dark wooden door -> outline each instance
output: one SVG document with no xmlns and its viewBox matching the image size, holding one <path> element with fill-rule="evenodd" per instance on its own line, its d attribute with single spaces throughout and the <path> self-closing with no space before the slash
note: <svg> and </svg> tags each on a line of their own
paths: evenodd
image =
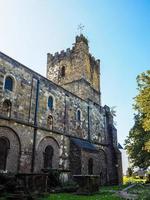
<svg viewBox="0 0 150 200">
<path fill-rule="evenodd" d="M 44 155 L 44 168 L 52 168 L 52 164 L 53 152 L 54 151 L 52 146 L 48 145 L 45 150 Z"/>
</svg>

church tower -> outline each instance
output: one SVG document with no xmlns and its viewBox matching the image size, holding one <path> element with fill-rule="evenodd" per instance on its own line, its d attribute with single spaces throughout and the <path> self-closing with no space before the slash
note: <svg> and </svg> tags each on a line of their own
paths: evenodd
<svg viewBox="0 0 150 200">
<path fill-rule="evenodd" d="M 96 60 L 89 52 L 88 40 L 81 34 L 80 36 L 76 36 L 76 39 L 74 44 L 73 45 L 72 49 L 68 49 L 65 51 L 61 51 L 60 53 L 56 52 L 55 55 L 48 53 L 47 58 L 47 78 L 57 84 L 61 86 L 72 93 L 73 93 L 83 99 L 88 101 L 89 100 L 97 104 L 101 105 L 100 88 L 100 60 Z"/>
</svg>

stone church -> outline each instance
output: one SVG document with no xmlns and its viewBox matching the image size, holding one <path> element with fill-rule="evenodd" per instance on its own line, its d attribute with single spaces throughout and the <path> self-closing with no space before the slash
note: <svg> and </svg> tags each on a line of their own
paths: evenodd
<svg viewBox="0 0 150 200">
<path fill-rule="evenodd" d="M 0 171 L 6 171 L 14 173 L 21 173 L 40 172 L 43 168 L 62 169 L 70 171 L 70 175 L 93 175 L 99 175 L 101 184 L 119 184 L 122 180 L 122 173 L 121 154 L 117 147 L 117 132 L 113 122 L 113 117 L 108 106 L 101 106 L 100 75 L 100 60 L 96 60 L 89 52 L 88 40 L 82 34 L 76 37 L 72 48 L 65 51 L 58 52 L 53 55 L 49 53 L 47 55 L 47 70 L 46 77 L 44 77 L 3 53 L 0 52 Z"/>
</svg>

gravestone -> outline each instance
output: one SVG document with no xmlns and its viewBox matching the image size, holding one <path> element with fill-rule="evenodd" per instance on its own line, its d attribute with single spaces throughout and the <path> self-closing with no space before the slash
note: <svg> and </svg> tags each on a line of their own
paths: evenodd
<svg viewBox="0 0 150 200">
<path fill-rule="evenodd" d="M 99 191 L 99 188 L 100 176 L 96 175 L 75 175 L 73 176 L 75 181 L 76 181 L 79 186 L 78 191 L 77 189 L 77 194 L 85 194 L 83 195 L 87 194 L 88 195 L 93 194 Z"/>
</svg>

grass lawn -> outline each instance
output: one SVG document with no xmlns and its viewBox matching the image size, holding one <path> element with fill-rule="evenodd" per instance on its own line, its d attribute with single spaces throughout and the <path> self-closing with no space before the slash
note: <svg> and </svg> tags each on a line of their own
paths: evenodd
<svg viewBox="0 0 150 200">
<path fill-rule="evenodd" d="M 124 188 L 126 186 L 103 186 L 105 187 L 101 187 L 99 193 L 94 195 L 88 196 L 89 195 L 84 196 L 86 195 L 78 195 L 66 193 L 51 194 L 51 195 L 45 198 L 39 199 L 42 200 L 121 200 L 123 199 L 116 196 L 114 191 L 117 191 Z"/>
<path fill-rule="evenodd" d="M 38 199 L 39 200 L 100 200 L 98 199 L 105 200 L 121 200 L 121 198 L 120 198 L 115 195 L 115 191 L 121 190 L 122 189 L 127 186 L 122 185 L 124 186 L 105 186 L 101 187 L 99 193 L 94 195 L 77 195 L 69 193 L 63 193 L 51 194 L 48 196 L 47 197 Z M 0 196 L 0 200 L 6 200 L 6 198 L 1 198 Z"/>
<path fill-rule="evenodd" d="M 50 196 L 40 199 L 41 200 L 121 200 L 123 199 L 117 196 L 116 197 L 115 190 L 116 192 L 125 188 L 129 185 L 126 184 L 125 185 L 119 186 L 106 186 L 100 187 L 100 190 L 98 194 L 92 195 L 90 196 L 78 195 L 66 193 L 50 194 Z M 150 187 L 149 187 L 145 185 L 138 184 L 137 186 L 129 190 L 129 193 L 136 194 L 140 195 L 139 196 L 139 199 L 148 200 L 150 199 Z M 126 178 L 127 183 L 131 182 L 132 183 L 140 183 L 144 181 L 140 179 Z"/>
<path fill-rule="evenodd" d="M 77 195 L 69 193 L 63 193 L 51 194 L 48 196 L 47 197 L 38 199 L 39 200 L 123 200 L 114 193 L 121 190 L 127 187 L 129 183 L 144 183 L 145 181 L 144 179 L 140 179 L 131 177 L 124 177 L 124 185 L 120 186 L 106 186 L 100 187 L 99 193 L 94 195 L 89 196 L 81 195 Z M 128 192 L 133 194 L 137 194 L 139 195 L 139 199 L 148 200 L 150 199 L 150 186 L 142 184 L 138 184 L 133 188 L 128 191 Z M 0 197 L 0 200 L 6 200 L 6 198 L 4 198 Z"/>
<path fill-rule="evenodd" d="M 136 185 L 136 186 L 128 190 L 130 191 L 127 192 L 134 194 L 138 194 L 139 198 L 140 199 L 145 200 L 149 200 L 150 198 L 150 185 L 143 185 L 139 184 L 141 185 Z"/>
<path fill-rule="evenodd" d="M 47 197 L 38 199 L 39 200 L 122 200 L 122 199 L 116 196 L 115 195 L 115 194 L 107 192 L 103 192 L 95 195 L 89 196 L 83 196 L 66 193 L 51 194 L 48 196 Z M 6 200 L 6 198 L 0 198 L 0 200 Z"/>
<path fill-rule="evenodd" d="M 120 200 L 122 199 L 118 197 L 111 193 L 105 192 L 106 193 L 101 193 L 96 195 L 88 196 L 84 196 L 69 194 L 65 193 L 55 194 L 51 194 L 49 197 L 41 199 L 39 200 L 100 200 L 98 199 L 105 200 Z"/>
</svg>

